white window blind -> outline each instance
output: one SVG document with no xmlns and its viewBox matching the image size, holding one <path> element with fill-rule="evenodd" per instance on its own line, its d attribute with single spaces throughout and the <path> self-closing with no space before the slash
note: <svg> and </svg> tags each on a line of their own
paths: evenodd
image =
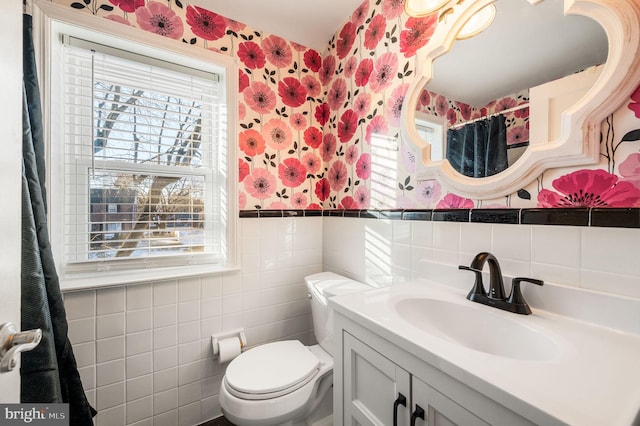
<svg viewBox="0 0 640 426">
<path fill-rule="evenodd" d="M 64 199 L 64 255 L 65 263 L 80 271 L 116 270 L 137 267 L 175 266 L 216 262 L 221 252 L 220 230 L 221 224 L 219 185 L 215 168 L 218 163 L 217 141 L 220 136 L 221 118 L 218 76 L 212 74 L 72 38 L 65 38 L 64 59 Z"/>
</svg>

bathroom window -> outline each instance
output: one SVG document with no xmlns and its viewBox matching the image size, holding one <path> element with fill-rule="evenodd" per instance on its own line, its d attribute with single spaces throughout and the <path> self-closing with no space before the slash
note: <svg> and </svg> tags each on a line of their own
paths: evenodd
<svg viewBox="0 0 640 426">
<path fill-rule="evenodd" d="M 52 222 L 62 224 L 52 228 L 52 238 L 63 280 L 115 275 L 120 283 L 125 275 L 140 280 L 183 275 L 226 268 L 233 260 L 230 244 L 233 222 L 234 200 L 229 199 L 233 171 L 227 169 L 231 151 L 228 136 L 228 69 L 195 60 L 184 65 L 180 58 L 154 57 L 154 49 L 128 42 L 114 48 L 103 34 L 82 31 L 77 35 L 63 24 L 58 33 L 52 39 L 60 41 L 51 52 L 51 123 L 62 123 L 59 128 L 51 128 Z M 110 283 L 110 279 L 98 278 L 98 282 Z"/>
<path fill-rule="evenodd" d="M 420 112 L 416 112 L 416 128 L 418 133 L 423 140 L 431 145 L 431 160 L 439 160 L 444 159 L 444 155 L 446 142 L 445 136 L 446 126 L 446 122 L 444 118 L 431 115 Z"/>
</svg>

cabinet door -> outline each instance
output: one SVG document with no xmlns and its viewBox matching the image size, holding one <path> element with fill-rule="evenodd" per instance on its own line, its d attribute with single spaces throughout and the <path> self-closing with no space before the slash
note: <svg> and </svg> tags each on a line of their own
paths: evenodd
<svg viewBox="0 0 640 426">
<path fill-rule="evenodd" d="M 415 413 L 418 406 L 424 410 L 424 420 L 420 419 L 416 419 L 414 426 L 421 426 L 425 425 L 432 426 L 489 426 L 489 423 L 487 423 L 430 386 L 413 376 L 412 379 L 412 403 L 411 412 Z"/>
<path fill-rule="evenodd" d="M 357 425 L 366 426 L 390 426 L 394 424 L 394 415 L 397 415 L 397 425 L 407 425 L 409 420 L 410 386 L 409 373 L 398 366 L 364 343 L 345 332 L 344 336 L 343 357 L 344 369 L 343 424 L 353 426 Z M 406 401 L 404 406 L 396 402 L 401 394 Z"/>
</svg>

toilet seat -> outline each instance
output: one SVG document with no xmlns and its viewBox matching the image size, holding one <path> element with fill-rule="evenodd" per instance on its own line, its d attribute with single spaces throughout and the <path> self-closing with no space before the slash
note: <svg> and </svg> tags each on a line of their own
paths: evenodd
<svg viewBox="0 0 640 426">
<path fill-rule="evenodd" d="M 247 399 L 245 395 L 239 397 L 231 393 L 231 387 L 224 376 L 219 394 L 220 405 L 226 418 L 235 424 L 257 426 L 283 424 L 292 419 L 303 417 L 317 396 L 318 386 L 324 381 L 328 381 L 330 388 L 332 381 L 333 357 L 317 344 L 306 348 L 320 360 L 320 366 L 318 371 L 312 378 L 299 388 L 294 391 L 292 390 L 277 398 L 265 399 Z M 241 356 L 250 352 L 246 351 Z"/>
<path fill-rule="evenodd" d="M 228 366 L 225 374 L 224 383 L 229 393 L 239 398 L 247 400 L 261 400 L 270 399 L 286 395 L 302 387 L 311 381 L 318 373 L 321 363 L 317 356 L 313 353 L 298 340 L 289 340 L 270 343 L 258 346 L 242 354 L 233 360 Z"/>
</svg>

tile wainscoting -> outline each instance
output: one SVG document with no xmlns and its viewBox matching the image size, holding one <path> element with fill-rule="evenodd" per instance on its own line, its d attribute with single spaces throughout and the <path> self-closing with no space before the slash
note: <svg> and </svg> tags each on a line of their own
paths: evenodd
<svg viewBox="0 0 640 426">
<path fill-rule="evenodd" d="M 220 415 L 217 393 L 224 370 L 211 357 L 210 334 L 241 327 L 245 327 L 250 345 L 291 338 L 313 344 L 312 319 L 303 279 L 305 275 L 323 270 L 330 270 L 378 285 L 394 284 L 429 274 L 424 260 L 446 264 L 467 264 L 478 251 L 491 251 L 499 258 L 504 274 L 533 276 L 555 283 L 591 291 L 640 298 L 640 263 L 636 262 L 637 243 L 640 239 L 640 209 L 476 209 L 472 210 L 334 210 L 324 211 L 282 210 L 242 211 L 240 217 L 241 269 L 236 273 L 70 292 L 64 294 L 70 329 L 70 335 L 89 399 L 99 409 L 96 425 L 196 425 Z"/>
<path fill-rule="evenodd" d="M 640 238 L 640 209 L 473 209 L 469 210 L 337 210 L 324 212 L 323 235 L 323 262 L 325 269 L 333 270 L 376 285 L 389 285 L 428 275 L 420 261 L 424 260 L 448 264 L 468 264 L 479 251 L 490 251 L 499 258 L 504 275 L 536 277 L 556 284 L 627 297 L 640 298 L 640 265 L 635 259 L 636 246 Z"/>
<path fill-rule="evenodd" d="M 210 339 L 212 334 L 244 327 L 250 346 L 276 340 L 299 339 L 306 344 L 314 343 L 310 306 L 303 277 L 322 270 L 322 217 L 301 217 L 281 219 L 264 218 L 240 221 L 242 267 L 239 272 L 192 278 L 70 292 L 64 294 L 70 335 L 86 391 L 91 402 L 99 411 L 96 426 L 143 425 L 165 426 L 196 425 L 221 415 L 218 399 L 218 391 L 225 368 L 213 360 Z"/>
</svg>

